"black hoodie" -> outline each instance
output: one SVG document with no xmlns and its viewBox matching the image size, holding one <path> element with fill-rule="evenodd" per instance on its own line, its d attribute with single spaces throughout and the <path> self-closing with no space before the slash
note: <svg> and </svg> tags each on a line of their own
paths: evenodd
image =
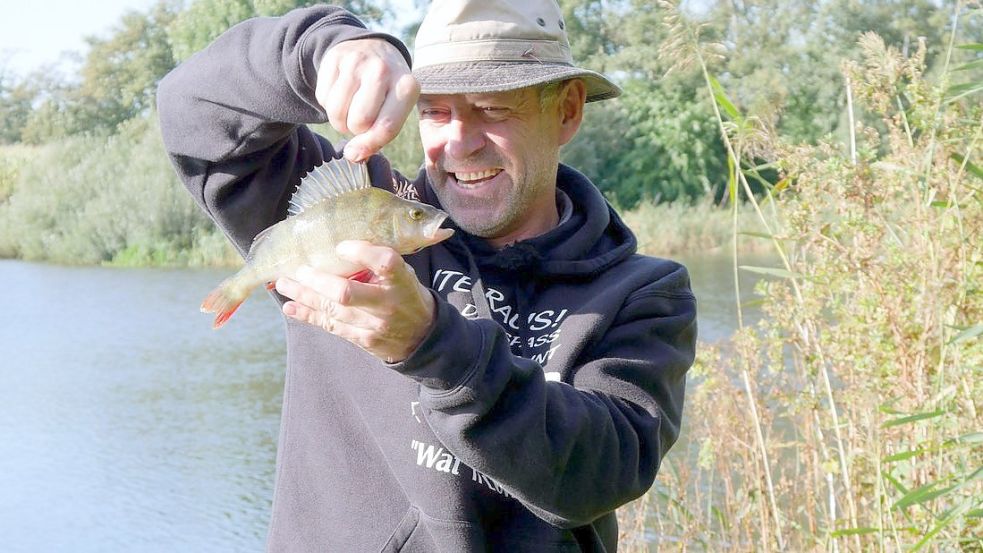
<svg viewBox="0 0 983 553">
<path fill-rule="evenodd" d="M 648 491 L 664 455 L 678 436 L 686 372 L 694 356 L 695 304 L 685 269 L 674 262 L 638 255 L 634 237 L 587 178 L 562 164 L 556 176 L 560 224 L 546 234 L 497 250 L 460 231 L 449 240 L 406 258 L 422 281 L 431 287 L 437 300 L 435 325 L 422 344 L 402 363 L 387 365 L 343 340 L 292 319 L 287 320 L 288 360 L 268 549 L 277 552 L 447 551 L 616 551 L 617 531 L 614 509 Z M 255 234 L 286 216 L 288 198 L 304 173 L 338 153 L 333 146 L 302 124 L 327 120 L 314 98 L 315 67 L 326 49 L 343 40 L 384 37 L 410 56 L 394 38 L 367 31 L 354 17 L 340 9 L 322 6 L 294 11 L 281 18 L 257 18 L 238 25 L 169 74 L 159 88 L 158 105 L 163 137 L 178 173 L 198 202 L 244 253 Z M 392 172 L 384 159 L 376 155 L 368 163 L 373 184 L 436 205 L 423 171 L 412 183 Z"/>
</svg>

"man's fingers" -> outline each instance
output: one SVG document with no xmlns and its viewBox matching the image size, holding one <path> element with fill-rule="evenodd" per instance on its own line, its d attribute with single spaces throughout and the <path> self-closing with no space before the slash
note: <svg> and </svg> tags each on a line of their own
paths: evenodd
<svg viewBox="0 0 983 553">
<path fill-rule="evenodd" d="M 372 38 L 345 41 L 330 48 L 320 62 L 314 97 L 324 109 L 332 127 L 344 134 L 353 133 L 355 137 L 345 149 L 345 158 L 356 162 L 365 160 L 395 138 L 416 102 L 419 92 L 419 87 L 399 49 L 383 39 Z"/>
<path fill-rule="evenodd" d="M 351 102 L 360 85 L 354 73 L 342 70 L 331 84 L 322 107 L 325 109 L 329 122 L 334 129 L 341 133 L 346 133 L 350 132 L 348 125 Z"/>
<path fill-rule="evenodd" d="M 291 301 L 284 304 L 282 310 L 284 314 L 292 318 L 318 327 L 363 347 L 371 347 L 378 344 L 381 331 L 379 327 L 385 327 L 386 322 L 375 318 L 352 321 L 345 320 L 343 316 L 339 316 L 327 311 L 313 308 L 300 302 Z"/>
<path fill-rule="evenodd" d="M 337 245 L 336 252 L 341 258 L 351 262 L 365 267 L 375 274 L 378 279 L 383 280 L 391 279 L 402 271 L 408 271 L 409 266 L 405 263 L 401 255 L 390 247 L 378 246 L 366 241 L 346 240 Z"/>
<path fill-rule="evenodd" d="M 357 281 L 351 280 L 328 273 L 316 271 L 309 268 L 302 268 L 297 271 L 296 279 L 284 277 L 276 280 L 276 289 L 280 294 L 311 306 L 316 307 L 323 301 L 327 300 L 340 305 L 372 305 L 376 299 L 377 292 L 373 287 Z"/>
<path fill-rule="evenodd" d="M 287 278 L 280 278 L 276 284 L 277 291 L 291 299 L 292 309 L 298 310 L 302 309 L 300 319 L 321 326 L 330 331 L 331 327 L 327 322 L 342 322 L 351 326 L 370 330 L 383 331 L 388 330 L 388 323 L 369 310 L 363 309 L 364 306 L 348 306 L 354 296 L 341 290 L 337 291 L 329 290 L 322 294 L 319 290 Z M 371 292 L 371 287 L 353 281 L 352 285 Z M 292 315 L 284 310 L 285 314 Z"/>
<path fill-rule="evenodd" d="M 386 81 L 389 70 L 380 60 L 372 64 L 367 64 L 359 74 L 360 86 L 351 99 L 347 115 L 347 126 L 349 131 L 357 135 L 364 133 L 370 130 L 376 122 L 388 94 L 387 88 L 378 84 Z"/>
<path fill-rule="evenodd" d="M 377 152 L 384 146 L 393 140 L 399 133 L 410 112 L 414 109 L 419 95 L 419 84 L 411 74 L 406 74 L 399 78 L 395 84 L 384 97 L 379 96 L 380 104 L 375 106 L 376 110 L 370 124 L 361 130 L 351 129 L 358 133 L 345 147 L 345 157 L 351 161 L 357 162 L 362 161 Z M 366 97 L 365 102 L 376 99 Z M 355 106 L 353 101 L 352 112 Z"/>
<path fill-rule="evenodd" d="M 321 65 L 318 70 L 316 87 L 315 88 L 315 98 L 320 106 L 327 112 L 329 101 L 329 95 L 331 90 L 331 86 L 337 78 L 339 71 L 336 56 L 333 56 L 331 50 L 325 55 Z"/>
</svg>

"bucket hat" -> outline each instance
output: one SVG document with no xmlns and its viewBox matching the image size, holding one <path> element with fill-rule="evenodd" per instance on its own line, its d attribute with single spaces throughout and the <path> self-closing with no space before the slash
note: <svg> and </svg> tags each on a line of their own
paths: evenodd
<svg viewBox="0 0 983 553">
<path fill-rule="evenodd" d="M 580 78 L 585 82 L 588 102 L 613 98 L 621 94 L 620 88 L 600 73 L 577 67 L 573 61 L 561 11 L 555 0 L 433 0 L 417 34 L 415 44 L 413 73 L 420 84 L 422 94 L 456 94 L 506 91 L 573 78 Z"/>
</svg>

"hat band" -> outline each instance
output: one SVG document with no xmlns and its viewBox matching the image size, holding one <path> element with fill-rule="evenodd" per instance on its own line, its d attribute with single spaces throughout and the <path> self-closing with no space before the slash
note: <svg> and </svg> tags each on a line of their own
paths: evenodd
<svg viewBox="0 0 983 553">
<path fill-rule="evenodd" d="M 535 40 L 493 39 L 431 44 L 417 47 L 414 58 L 414 66 L 418 68 L 451 63 L 519 61 L 524 62 L 536 61 L 550 63 L 561 63 L 573 66 L 572 57 L 568 46 L 552 40 Z"/>
</svg>

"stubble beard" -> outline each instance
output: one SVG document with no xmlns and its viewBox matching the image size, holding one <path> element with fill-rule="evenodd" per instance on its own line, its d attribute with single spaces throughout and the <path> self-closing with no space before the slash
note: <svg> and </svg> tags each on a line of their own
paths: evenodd
<svg viewBox="0 0 983 553">
<path fill-rule="evenodd" d="M 452 188 L 452 183 L 432 187 L 443 209 L 448 213 L 450 219 L 460 228 L 471 235 L 483 238 L 493 238 L 506 229 L 515 217 L 515 208 L 511 190 L 505 191 L 504 197 L 497 197 L 491 200 L 471 197 L 456 193 Z M 430 182 L 435 182 L 432 177 Z"/>
<path fill-rule="evenodd" d="M 517 182 L 516 176 L 506 170 L 496 178 L 506 177 L 510 184 L 499 188 L 492 199 L 474 198 L 453 191 L 454 184 L 447 184 L 451 177 L 442 167 L 434 168 L 427 167 L 428 177 L 431 183 L 441 182 L 441 186 L 432 186 L 433 191 L 452 221 L 461 229 L 474 236 L 489 239 L 506 235 L 522 225 L 524 218 L 536 215 L 530 213 L 545 188 L 554 192 L 548 201 L 555 200 L 555 179 L 559 154 L 536 159 L 526 167 L 527 171 L 522 182 Z M 498 158 L 471 163 L 499 167 L 508 167 Z"/>
</svg>

